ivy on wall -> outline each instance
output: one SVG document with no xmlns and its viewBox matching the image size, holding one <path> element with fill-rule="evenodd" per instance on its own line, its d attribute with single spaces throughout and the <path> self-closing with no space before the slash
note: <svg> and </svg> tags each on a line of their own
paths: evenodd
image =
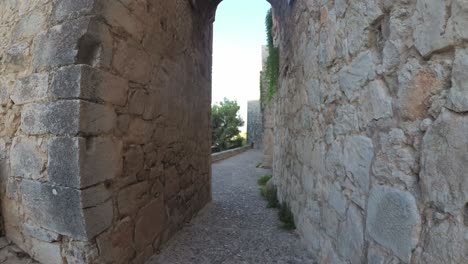
<svg viewBox="0 0 468 264">
<path fill-rule="evenodd" d="M 267 14 L 266 19 L 267 44 L 268 50 L 268 55 L 266 63 L 266 70 L 265 74 L 266 78 L 266 82 L 268 86 L 267 93 L 267 100 L 271 101 L 275 94 L 277 89 L 279 76 L 279 72 L 280 56 L 279 48 L 275 47 L 273 41 L 273 18 L 272 9 L 270 9 Z"/>
</svg>

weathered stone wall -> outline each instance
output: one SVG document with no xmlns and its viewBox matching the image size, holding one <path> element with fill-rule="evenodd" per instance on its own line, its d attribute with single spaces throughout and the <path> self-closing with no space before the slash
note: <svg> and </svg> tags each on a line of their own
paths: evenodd
<svg viewBox="0 0 468 264">
<path fill-rule="evenodd" d="M 468 1 L 388 0 L 322 1 L 297 0 L 284 2 L 276 9 L 280 24 L 281 78 L 276 107 L 274 177 L 281 199 L 289 203 L 295 216 L 297 226 L 311 250 L 315 252 L 319 263 L 468 263 L 468 178 L 466 174 L 468 167 Z"/>
<path fill-rule="evenodd" d="M 268 168 L 272 168 L 273 158 L 274 136 L 274 116 L 275 112 L 274 110 L 275 102 L 274 104 L 275 97 L 269 99 L 268 93 L 269 85 L 268 81 L 266 77 L 266 66 L 268 55 L 268 47 L 264 46 L 262 48 L 262 70 L 260 74 L 261 82 L 261 94 L 262 102 L 261 100 L 262 110 L 262 122 L 263 126 L 262 141 L 263 152 L 262 167 Z"/>
<path fill-rule="evenodd" d="M 0 156 L 2 191 L 1 197 L 6 236 L 42 263 L 142 263 L 187 220 L 210 200 L 210 126 L 212 14 L 208 12 L 210 3 L 180 0 L 169 1 L 59 0 L 7 1 L 0 2 Z"/>
<path fill-rule="evenodd" d="M 262 149 L 263 124 L 262 119 L 262 114 L 260 102 L 258 101 L 248 101 L 247 122 L 247 144 L 253 144 L 255 149 Z"/>
</svg>

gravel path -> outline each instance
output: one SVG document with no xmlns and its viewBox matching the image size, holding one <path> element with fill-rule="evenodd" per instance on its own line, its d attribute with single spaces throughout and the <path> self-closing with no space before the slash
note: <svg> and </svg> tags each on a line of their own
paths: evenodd
<svg viewBox="0 0 468 264">
<path fill-rule="evenodd" d="M 277 209 L 267 209 L 265 201 L 261 198 L 256 181 L 260 177 L 271 172 L 255 167 L 261 160 L 261 152 L 253 150 L 244 153 L 213 165 L 213 202 L 205 207 L 202 212 L 168 242 L 159 254 L 153 257 L 147 264 L 223 264 L 246 263 L 251 264 L 286 263 L 290 264 L 301 263 L 313 263 L 311 256 L 306 252 L 297 234 L 293 232 L 282 230 L 277 215 Z"/>
</svg>

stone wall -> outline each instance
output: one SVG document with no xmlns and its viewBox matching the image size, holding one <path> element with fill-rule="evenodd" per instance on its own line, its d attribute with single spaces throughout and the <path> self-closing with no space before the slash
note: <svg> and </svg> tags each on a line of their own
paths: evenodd
<svg viewBox="0 0 468 264">
<path fill-rule="evenodd" d="M 42 263 L 143 263 L 178 229 L 211 199 L 210 180 L 210 121 L 212 20 L 215 2 L 178 0 L 170 1 L 56 0 L 7 1 L 0 3 L 0 152 L 2 207 L 7 237 Z"/>
<path fill-rule="evenodd" d="M 2 212 L 6 236 L 42 263 L 142 263 L 186 221 L 210 200 L 210 107 L 212 23 L 217 0 L 132 1 L 124 0 L 37 0 L 25 1 L 3 0 L 0 10 L 0 158 Z M 290 204 L 300 232 L 320 263 L 468 263 L 468 137 L 468 30 L 468 2 L 464 0 L 441 1 L 431 0 L 327 0 L 271 0 L 275 9 L 275 43 L 279 43 L 281 58 L 280 86 L 274 101 L 274 180 L 278 187 L 280 199 Z"/>
<path fill-rule="evenodd" d="M 288 202 L 292 208 L 300 232 L 320 263 L 468 263 L 468 176 L 468 115 L 468 1 L 388 0 L 323 1 L 282 1 L 276 11 L 279 17 L 281 61 L 281 77 L 275 116 L 274 180 L 278 186 L 281 200 Z"/>
<path fill-rule="evenodd" d="M 263 152 L 262 167 L 267 168 L 271 168 L 273 161 L 274 133 L 274 110 L 275 102 L 274 104 L 275 97 L 269 99 L 268 93 L 269 85 L 268 81 L 266 77 L 266 66 L 268 55 L 268 47 L 264 46 L 262 48 L 262 70 L 260 74 L 261 78 L 261 97 L 262 113 L 263 135 L 262 142 Z"/>
<path fill-rule="evenodd" d="M 260 102 L 258 101 L 248 101 L 248 106 L 247 125 L 247 144 L 253 144 L 255 149 L 262 149 L 263 124 L 262 119 L 262 114 Z"/>
</svg>

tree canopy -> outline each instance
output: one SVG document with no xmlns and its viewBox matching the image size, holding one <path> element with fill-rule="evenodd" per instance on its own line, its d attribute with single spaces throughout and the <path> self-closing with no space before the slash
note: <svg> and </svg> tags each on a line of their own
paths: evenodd
<svg viewBox="0 0 468 264">
<path fill-rule="evenodd" d="M 220 151 L 228 149 L 242 146 L 243 139 L 240 135 L 240 131 L 239 127 L 243 126 L 244 122 L 241 117 L 239 113 L 240 107 L 237 102 L 238 101 L 225 99 L 224 97 L 224 101 L 218 103 L 212 106 L 212 141 L 214 146 Z"/>
</svg>

